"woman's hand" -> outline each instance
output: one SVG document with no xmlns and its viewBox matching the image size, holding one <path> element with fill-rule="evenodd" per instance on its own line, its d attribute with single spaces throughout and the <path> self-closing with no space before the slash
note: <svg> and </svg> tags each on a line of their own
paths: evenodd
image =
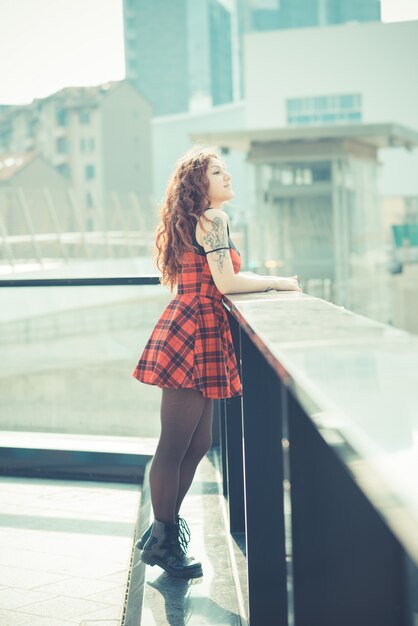
<svg viewBox="0 0 418 626">
<path fill-rule="evenodd" d="M 272 277 L 273 282 L 272 287 L 274 290 L 281 291 L 297 291 L 302 292 L 302 289 L 298 281 L 298 277 L 299 276 L 295 275 L 291 277 Z"/>
</svg>

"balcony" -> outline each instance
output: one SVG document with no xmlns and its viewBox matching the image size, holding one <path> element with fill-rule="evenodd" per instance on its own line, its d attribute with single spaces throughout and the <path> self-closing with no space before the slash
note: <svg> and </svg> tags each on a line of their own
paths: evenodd
<svg viewBox="0 0 418 626">
<path fill-rule="evenodd" d="M 158 424 L 158 390 L 130 380 L 130 370 L 166 299 L 156 277 L 0 280 L 2 305 L 0 341 L 3 356 L 0 381 L 2 402 L 1 490 L 7 497 L 0 520 L 15 543 L 8 548 L 9 562 L 0 562 L 0 584 L 17 596 L 24 583 L 32 601 L 3 609 L 3 622 L 48 626 L 54 619 L 82 625 L 245 624 L 252 626 L 413 626 L 418 617 L 418 507 L 416 480 L 418 467 L 417 408 L 418 338 L 305 294 L 277 292 L 225 296 L 244 389 L 243 397 L 218 401 L 215 412 L 214 447 L 200 466 L 182 511 L 192 529 L 191 552 L 203 562 L 204 578 L 193 582 L 172 580 L 156 568 L 144 568 L 133 545 L 152 517 L 147 476 Z M 40 585 L 35 561 L 12 561 L 14 549 L 22 558 L 25 546 L 16 544 L 20 527 L 25 529 L 26 548 L 37 553 L 53 552 Z M 72 539 L 78 558 L 61 580 L 48 581 L 66 551 L 57 539 L 57 532 L 65 532 L 64 544 Z M 43 531 L 42 550 L 36 551 L 31 538 Z M 19 303 L 19 321 L 5 315 Z M 70 578 L 85 579 L 86 589 L 79 589 Z"/>
</svg>

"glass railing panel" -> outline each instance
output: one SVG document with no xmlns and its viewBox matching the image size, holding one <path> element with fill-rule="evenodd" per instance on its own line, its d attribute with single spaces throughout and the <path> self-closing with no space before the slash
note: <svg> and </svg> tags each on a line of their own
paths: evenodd
<svg viewBox="0 0 418 626">
<path fill-rule="evenodd" d="M 172 296 L 161 285 L 106 285 L 100 286 L 55 287 L 2 287 L 0 293 L 0 430 L 90 434 L 97 435 L 156 437 L 159 431 L 159 415 L 160 389 L 139 382 L 132 375 L 138 359 L 159 316 Z"/>
</svg>

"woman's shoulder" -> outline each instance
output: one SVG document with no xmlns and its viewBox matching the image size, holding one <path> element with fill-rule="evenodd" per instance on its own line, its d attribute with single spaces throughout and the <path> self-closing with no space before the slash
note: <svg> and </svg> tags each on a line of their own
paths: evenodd
<svg viewBox="0 0 418 626">
<path fill-rule="evenodd" d="M 213 217 L 218 216 L 220 217 L 228 220 L 228 215 L 223 209 L 210 207 L 203 212 L 203 216 L 204 215 L 210 219 L 213 219 Z"/>
<path fill-rule="evenodd" d="M 226 221 L 227 228 L 229 232 L 229 217 L 227 213 L 222 209 L 214 208 L 210 208 L 205 210 L 201 215 L 205 217 L 211 222 L 215 222 L 216 219 L 221 220 L 224 225 Z M 200 218 L 197 222 L 196 227 L 196 239 L 200 246 L 202 246 L 202 241 L 203 237 L 208 231 L 208 226 L 210 229 L 210 224 L 204 219 Z"/>
<path fill-rule="evenodd" d="M 215 208 L 210 208 L 203 211 L 202 215 L 212 222 L 217 218 L 224 223 L 226 222 L 229 226 L 229 217 L 227 213 L 223 209 Z M 204 230 L 207 225 L 207 221 L 204 219 L 199 219 L 197 222 L 197 230 L 202 232 L 202 226 Z"/>
</svg>

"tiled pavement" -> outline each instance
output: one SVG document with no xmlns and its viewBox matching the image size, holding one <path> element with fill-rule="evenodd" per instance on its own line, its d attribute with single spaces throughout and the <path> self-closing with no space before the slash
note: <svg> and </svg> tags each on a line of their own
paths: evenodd
<svg viewBox="0 0 418 626">
<path fill-rule="evenodd" d="M 141 500 L 142 510 L 150 510 L 148 487 L 141 494 L 138 486 L 92 482 L 14 478 L 0 479 L 0 626 L 120 626 L 139 505 Z M 186 497 L 181 513 L 187 520 L 192 532 L 191 553 L 202 561 L 204 577 L 190 581 L 172 579 L 156 566 L 151 568 L 141 563 L 136 549 L 132 578 L 137 568 L 142 568 L 144 591 L 143 604 L 140 598 L 142 594 L 134 595 L 132 623 L 139 624 L 139 615 L 142 609 L 141 626 L 216 626 L 244 626 L 246 622 L 246 599 L 245 558 L 227 531 L 225 501 L 220 492 L 219 462 L 216 454 L 211 454 L 200 463 L 192 486 Z"/>
<path fill-rule="evenodd" d="M 106 483 L 2 477 L 0 483 L 0 626 L 68 626 L 74 624 L 85 626 L 120 626 L 135 524 L 137 520 L 140 493 L 139 486 Z"/>
</svg>

